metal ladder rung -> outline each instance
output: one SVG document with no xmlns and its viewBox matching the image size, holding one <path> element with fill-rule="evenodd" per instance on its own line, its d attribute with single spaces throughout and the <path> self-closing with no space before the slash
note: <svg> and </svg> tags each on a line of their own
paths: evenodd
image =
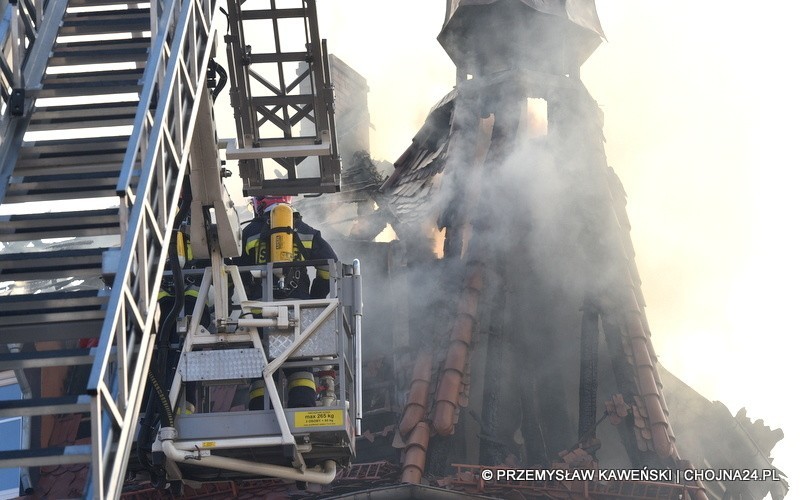
<svg viewBox="0 0 800 500">
<path fill-rule="evenodd" d="M 242 10 L 240 18 L 242 21 L 249 20 L 286 19 L 295 18 L 305 18 L 306 14 L 306 10 L 302 8 L 276 8 L 278 9 L 260 10 Z"/>
<path fill-rule="evenodd" d="M 31 123 L 42 122 L 48 120 L 54 121 L 71 120 L 83 120 L 88 122 L 110 116 L 114 117 L 120 115 L 135 114 L 138 105 L 138 101 L 129 101 L 125 102 L 103 103 L 90 103 L 78 105 L 58 106 L 36 106 L 31 115 Z"/>
<path fill-rule="evenodd" d="M 94 248 L 92 249 L 62 250 L 8 254 L 0 254 L 0 280 L 28 281 L 38 279 L 96 277 L 102 275 L 102 258 L 105 248 Z"/>
<path fill-rule="evenodd" d="M 113 172 L 118 172 L 119 166 L 124 155 L 120 154 L 116 155 L 101 155 L 77 157 L 68 157 L 68 159 L 53 158 L 41 160 L 39 159 L 20 162 L 17 166 L 15 174 L 19 176 L 36 176 L 69 175 L 75 174 L 82 175 L 92 174 L 98 171 Z"/>
<path fill-rule="evenodd" d="M 102 71 L 71 71 L 67 70 L 57 73 L 49 73 L 44 76 L 42 81 L 44 88 L 60 83 L 81 83 L 79 84 L 106 83 L 116 81 L 122 81 L 135 80 L 141 77 L 142 70 L 135 68 L 125 68 Z M 62 65 L 61 68 L 68 68 L 81 65 Z"/>
<path fill-rule="evenodd" d="M 0 216 L 0 241 L 8 242 L 72 236 L 80 237 L 110 235 L 119 233 L 119 208 L 110 208 L 101 210 L 85 211 L 78 211 L 38 214 Z"/>
<path fill-rule="evenodd" d="M 86 175 L 105 172 L 118 172 L 124 153 L 104 153 L 54 157 L 26 159 L 18 163 L 15 176 L 32 178 L 50 176 L 75 176 L 72 174 L 82 174 Z"/>
<path fill-rule="evenodd" d="M 100 62 L 120 62 L 146 59 L 150 43 L 150 37 L 141 37 L 121 40 L 108 40 L 100 42 L 95 41 L 56 43 L 49 61 L 49 68 L 68 64 L 90 64 Z"/>
<path fill-rule="evenodd" d="M 82 395 L 78 396 L 68 396 L 12 400 L 0 401 L 0 417 L 33 416 L 65 414 L 70 413 L 81 413 L 90 411 L 90 399 L 88 395 Z"/>
<path fill-rule="evenodd" d="M 13 317 L 0 317 L 0 328 L 3 332 L 4 342 L 15 343 L 50 341 L 62 341 L 92 338 L 97 338 L 100 334 L 106 310 L 97 308 L 97 310 L 43 310 L 31 311 L 26 314 Z"/>
<path fill-rule="evenodd" d="M 32 114 L 27 130 L 31 131 L 105 127 L 130 125 L 134 121 L 136 110 L 136 103 L 108 103 L 110 104 L 80 106 L 36 108 Z"/>
<path fill-rule="evenodd" d="M 75 445 L 71 446 L 47 448 L 40 449 L 20 450 L 4 451 L 0 452 L 0 467 L 38 467 L 52 465 L 60 465 L 84 463 L 90 463 L 92 454 L 90 445 Z"/>
<path fill-rule="evenodd" d="M 131 8 L 112 10 L 101 10 L 74 12 L 67 11 L 63 18 L 63 24 L 66 25 L 80 21 L 84 22 L 89 21 L 93 22 L 116 21 L 122 18 L 131 17 L 141 17 L 149 20 L 149 8 L 140 8 Z M 129 5 L 131 2 L 116 2 L 116 4 L 123 5 Z M 94 5 L 93 1 L 88 5 Z"/>
<path fill-rule="evenodd" d="M 4 341 L 12 343 L 49 341 L 64 341 L 99 337 L 102 328 L 104 314 L 99 317 L 89 317 L 88 313 L 78 316 L 74 316 L 70 313 L 49 313 L 42 321 L 35 323 L 24 323 L 5 325 L 0 324 L 2 328 Z"/>
<path fill-rule="evenodd" d="M 40 118 L 35 121 L 30 121 L 27 131 L 47 131 L 77 129 L 90 129 L 130 125 L 135 115 L 135 110 L 129 114 L 89 116 L 58 119 L 50 119 Z"/>
<path fill-rule="evenodd" d="M 60 176 L 41 176 L 47 179 L 27 178 L 9 183 L 6 194 L 6 202 L 43 201 L 50 201 L 80 199 L 116 196 L 117 174 L 112 172 L 105 177 L 89 179 L 82 175 Z"/>
<path fill-rule="evenodd" d="M 143 33 L 150 30 L 149 20 L 146 22 L 111 23 L 106 24 L 100 23 L 93 23 L 85 21 L 77 22 L 69 26 L 65 25 L 59 30 L 59 36 L 92 35 L 98 35 L 124 33 Z"/>
<path fill-rule="evenodd" d="M 72 322 L 92 320 L 101 320 L 105 317 L 105 312 L 99 308 L 93 309 L 74 307 L 70 308 L 66 307 L 34 311 L 27 311 L 23 314 L 0 316 L 0 326 L 23 325 L 46 325 L 56 322 Z"/>
<path fill-rule="evenodd" d="M 20 317 L 30 315 L 37 315 L 44 311 L 53 311 L 64 310 L 69 312 L 87 310 L 93 311 L 98 310 L 107 302 L 108 296 L 100 295 L 97 290 L 79 290 L 81 291 L 58 292 L 51 292 L 22 295 L 10 295 L 0 297 L 0 323 L 5 318 Z"/>
<path fill-rule="evenodd" d="M 146 32 L 150 30 L 150 16 L 149 9 L 129 9 L 123 10 L 89 12 L 67 13 L 64 17 L 62 25 L 59 31 L 59 36 L 72 35 L 88 35 L 118 33 Z"/>
<path fill-rule="evenodd" d="M 80 7 L 95 7 L 104 6 L 125 5 L 129 5 L 131 1 L 109 0 L 69 0 L 69 8 Z"/>
<path fill-rule="evenodd" d="M 63 57 L 55 57 L 51 59 L 51 67 L 67 68 L 71 66 L 94 65 L 119 63 L 131 65 L 137 68 L 144 68 L 148 55 L 144 52 L 137 54 L 117 53 L 100 54 L 94 55 L 89 54 L 81 55 L 70 55 Z"/>
<path fill-rule="evenodd" d="M 112 137 L 69 139 L 59 139 L 55 140 L 30 142 L 24 143 L 20 153 L 20 158 L 39 158 L 45 156 L 51 157 L 64 156 L 70 156 L 70 153 L 77 155 L 88 153 L 115 151 L 116 152 L 125 152 L 128 142 L 128 136 L 114 136 Z"/>
<path fill-rule="evenodd" d="M 68 173 L 48 175 L 25 175 L 17 177 L 13 177 L 9 183 L 9 189 L 27 190 L 32 194 L 46 192 L 60 193 L 65 192 L 78 192 L 99 189 L 107 185 L 116 185 L 116 171 L 112 170 L 106 171 L 95 169 L 90 173 L 84 174 L 72 174 Z"/>
<path fill-rule="evenodd" d="M 44 98 L 75 97 L 117 94 L 123 94 L 138 93 L 141 87 L 137 84 L 125 84 L 123 85 L 113 85 L 93 87 L 85 87 L 81 86 L 45 89 L 38 90 L 37 97 Z"/>
<path fill-rule="evenodd" d="M 51 75 L 44 78 L 42 87 L 37 93 L 37 97 L 67 97 L 138 92 L 140 85 L 141 71 L 137 69 L 115 71 L 59 74 Z"/>
<path fill-rule="evenodd" d="M 303 62 L 307 61 L 309 56 L 307 52 L 286 52 L 278 54 L 271 53 L 257 54 L 251 54 L 250 59 L 252 64 L 261 64 L 297 62 Z"/>
<path fill-rule="evenodd" d="M 0 370 L 46 368 L 44 367 L 67 366 L 92 365 L 94 358 L 91 349 L 58 349 L 60 350 L 40 351 L 28 351 L 16 353 L 0 353 Z"/>
<path fill-rule="evenodd" d="M 243 188 L 244 196 L 278 195 L 285 192 L 316 193 L 331 193 L 336 192 L 337 185 L 328 183 L 324 183 L 318 178 L 299 178 L 295 179 L 276 179 L 262 180 L 262 186 L 247 186 Z"/>
</svg>

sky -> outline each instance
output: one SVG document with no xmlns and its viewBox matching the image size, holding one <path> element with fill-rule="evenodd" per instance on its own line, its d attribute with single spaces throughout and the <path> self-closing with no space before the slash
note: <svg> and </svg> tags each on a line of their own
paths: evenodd
<svg viewBox="0 0 800 500">
<path fill-rule="evenodd" d="M 796 214 L 800 214 L 798 161 L 794 149 L 800 129 L 792 117 L 800 116 L 800 99 L 794 89 L 800 88 L 793 23 L 800 13 L 800 7 L 788 2 L 746 2 L 735 0 L 597 0 L 597 10 L 607 38 L 582 68 L 582 79 L 605 113 L 606 153 L 626 188 L 633 239 L 653 340 L 660 362 L 708 399 L 722 401 L 733 414 L 745 406 L 751 419 L 763 418 L 766 425 L 783 428 L 786 438 L 774 448 L 775 465 L 797 481 L 800 476 L 800 461 L 792 451 L 800 448 L 800 425 L 789 381 L 799 381 L 794 368 L 799 329 L 795 320 L 800 272 Z M 435 39 L 444 19 L 444 1 L 376 2 L 372 0 L 319 0 L 321 36 L 327 38 L 330 50 L 367 78 L 369 89 L 372 157 L 394 161 L 405 150 L 430 109 L 455 83 L 455 68 Z"/>
</svg>

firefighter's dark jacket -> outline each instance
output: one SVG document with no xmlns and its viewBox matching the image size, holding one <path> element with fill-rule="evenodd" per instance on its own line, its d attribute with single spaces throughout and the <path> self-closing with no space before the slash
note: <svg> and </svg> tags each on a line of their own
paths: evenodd
<svg viewBox="0 0 800 500">
<path fill-rule="evenodd" d="M 270 261 L 270 213 L 268 212 L 255 218 L 243 229 L 242 238 L 242 254 L 237 264 L 242 266 L 264 264 Z M 323 239 L 320 232 L 303 221 L 299 213 L 295 212 L 293 221 L 294 227 L 294 261 L 311 260 L 324 260 L 329 259 L 338 260 L 336 254 L 328 242 Z M 316 276 L 309 290 L 309 277 L 305 267 L 300 268 L 301 274 L 296 293 L 291 294 L 291 298 L 323 298 L 328 295 L 330 286 L 329 281 L 330 275 L 327 266 L 317 266 Z"/>
</svg>

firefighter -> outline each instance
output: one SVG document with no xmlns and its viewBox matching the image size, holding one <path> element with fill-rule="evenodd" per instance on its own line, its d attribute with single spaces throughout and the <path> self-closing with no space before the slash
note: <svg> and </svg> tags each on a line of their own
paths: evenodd
<svg viewBox="0 0 800 500">
<path fill-rule="evenodd" d="M 268 262 L 277 262 L 338 259 L 335 252 L 318 230 L 305 223 L 299 213 L 291 209 L 292 196 L 265 196 L 253 198 L 254 219 L 243 229 L 243 249 L 238 264 L 242 266 L 264 264 Z M 284 278 L 274 288 L 274 299 L 317 299 L 327 297 L 330 290 L 330 273 L 327 265 L 316 265 L 316 276 L 311 283 L 306 266 L 284 268 Z M 288 391 L 286 404 L 288 408 L 315 407 L 317 388 L 313 373 L 308 369 L 298 368 L 286 371 Z M 251 410 L 264 408 L 265 385 L 263 380 L 257 380 L 251 385 L 249 406 Z M 259 298 L 261 294 L 260 284 L 253 282 L 250 273 L 244 273 L 243 280 L 248 290 L 248 298 Z M 290 238 L 281 242 L 274 238 Z"/>
<path fill-rule="evenodd" d="M 335 252 L 318 230 L 313 228 L 303 221 L 301 215 L 292 209 L 292 228 L 283 227 L 273 228 L 272 213 L 279 206 L 290 207 L 292 196 L 264 196 L 253 198 L 254 219 L 243 229 L 243 249 L 238 264 L 243 266 L 264 264 L 270 262 L 338 259 Z M 326 265 L 317 265 L 316 276 L 312 284 L 305 266 L 289 268 L 283 286 L 275 291 L 275 299 L 294 299 L 325 298 L 330 290 L 330 275 Z M 271 241 L 272 235 L 290 234 L 291 255 L 285 260 L 273 255 Z M 254 293 L 248 298 L 260 298 L 260 287 L 251 286 L 249 291 Z"/>
<path fill-rule="evenodd" d="M 157 299 L 161 313 L 158 325 L 158 332 L 165 328 L 170 330 L 159 334 L 159 357 L 168 349 L 166 364 L 162 366 L 159 374 L 162 378 L 162 383 L 168 389 L 178 363 L 180 348 L 173 347 L 180 345 L 181 339 L 176 327 L 177 317 L 192 315 L 199 295 L 199 278 L 195 276 L 181 276 L 181 280 L 183 285 L 178 287 L 175 281 L 175 276 L 165 277 L 162 281 Z M 179 267 L 184 270 L 200 268 L 207 266 L 209 262 L 193 258 L 189 234 L 188 224 L 184 223 L 174 234 Z M 186 382 L 186 413 L 193 413 L 195 408 L 197 383 L 193 382 Z M 183 311 L 172 311 L 177 299 L 176 294 L 177 289 L 182 289 L 183 297 Z M 206 326 L 210 324 L 210 312 L 205 307 L 201 314 L 201 325 Z M 173 272 L 180 271 L 173 268 Z"/>
</svg>

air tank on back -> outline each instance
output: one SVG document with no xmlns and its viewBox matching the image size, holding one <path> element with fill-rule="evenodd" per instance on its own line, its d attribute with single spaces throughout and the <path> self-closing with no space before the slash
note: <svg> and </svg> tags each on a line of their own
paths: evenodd
<svg viewBox="0 0 800 500">
<path fill-rule="evenodd" d="M 290 262 L 294 260 L 293 239 L 293 211 L 290 205 L 283 203 L 278 203 L 272 210 L 270 218 L 271 220 L 271 227 L 274 231 L 270 238 L 271 246 L 271 262 Z"/>
</svg>

